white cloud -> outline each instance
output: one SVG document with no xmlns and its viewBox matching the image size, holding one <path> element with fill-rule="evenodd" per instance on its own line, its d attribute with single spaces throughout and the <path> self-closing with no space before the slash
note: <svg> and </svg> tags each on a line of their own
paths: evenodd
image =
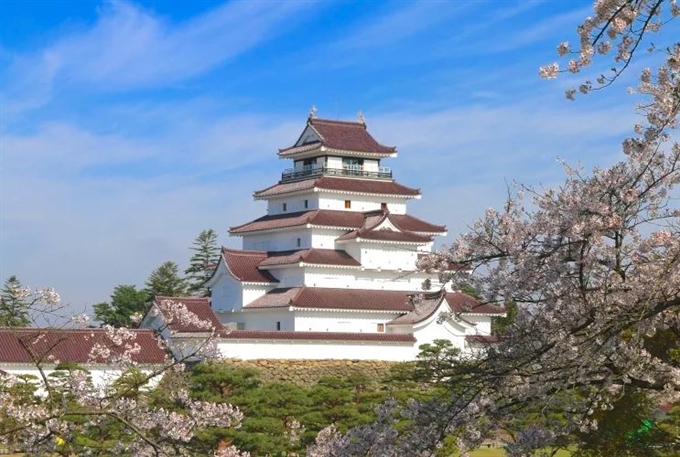
<svg viewBox="0 0 680 457">
<path fill-rule="evenodd" d="M 97 21 L 89 28 L 63 37 L 32 55 L 15 55 L 5 72 L 2 99 L 5 113 L 38 107 L 47 100 L 54 85 L 86 87 L 94 86 L 103 91 L 130 89 L 166 87 L 201 74 L 231 59 L 284 32 L 308 16 L 301 13 L 314 3 L 302 1 L 280 2 L 261 2 L 233 1 L 179 24 L 175 24 L 123 0 L 112 0 L 100 9 Z"/>
</svg>

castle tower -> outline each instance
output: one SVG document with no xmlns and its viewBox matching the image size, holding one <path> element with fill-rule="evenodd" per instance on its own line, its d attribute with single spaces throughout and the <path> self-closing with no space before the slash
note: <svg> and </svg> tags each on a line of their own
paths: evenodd
<svg viewBox="0 0 680 457">
<path fill-rule="evenodd" d="M 276 184 L 254 193 L 254 199 L 267 202 L 267 215 L 230 228 L 230 234 L 243 238 L 243 250 L 223 248 L 221 261 L 208 284 L 212 290 L 211 305 L 224 325 L 233 330 L 228 339 L 275 341 L 296 340 L 322 340 L 332 344 L 333 350 L 340 350 L 344 341 L 357 341 L 400 346 L 414 358 L 418 345 L 442 337 L 462 336 L 458 345 L 465 346 L 465 335 L 490 335 L 490 315 L 498 315 L 499 309 L 470 312 L 465 321 L 453 327 L 434 323 L 437 314 L 457 309 L 462 312 L 466 302 L 472 310 L 474 299 L 459 293 L 440 293 L 422 298 L 416 306 L 412 297 L 422 292 L 422 282 L 429 277 L 415 268 L 418 257 L 431 252 L 434 236 L 447 234 L 444 226 L 426 222 L 407 213 L 407 200 L 421 198 L 421 191 L 398 183 L 383 162 L 397 156 L 397 148 L 383 145 L 370 134 L 361 115 L 358 122 L 317 119 L 313 110 L 302 132 L 293 145 L 278 151 L 278 157 L 292 162 Z"/>
</svg>

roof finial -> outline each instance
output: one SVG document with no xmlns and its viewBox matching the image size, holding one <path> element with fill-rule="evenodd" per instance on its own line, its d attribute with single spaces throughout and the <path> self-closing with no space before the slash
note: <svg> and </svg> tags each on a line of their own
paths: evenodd
<svg viewBox="0 0 680 457">
<path fill-rule="evenodd" d="M 312 119 L 316 118 L 317 109 L 313 104 L 309 112 L 309 118 Z"/>
<path fill-rule="evenodd" d="M 365 118 L 363 112 L 360 110 L 358 113 L 358 122 L 362 124 L 365 124 Z"/>
</svg>

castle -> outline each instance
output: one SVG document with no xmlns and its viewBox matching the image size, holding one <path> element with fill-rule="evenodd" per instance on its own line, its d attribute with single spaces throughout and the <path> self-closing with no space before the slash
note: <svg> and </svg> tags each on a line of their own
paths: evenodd
<svg viewBox="0 0 680 457">
<path fill-rule="evenodd" d="M 254 193 L 254 199 L 267 202 L 267 215 L 230 228 L 230 235 L 243 238 L 243 250 L 223 248 L 220 260 L 208 285 L 212 292 L 211 300 L 181 297 L 157 298 L 156 307 L 162 299 L 181 302 L 198 315 L 221 324 L 225 329 L 218 341 L 218 347 L 223 356 L 236 358 L 341 359 L 413 360 L 419 352 L 419 345 L 446 338 L 464 352 L 471 352 L 494 341 L 491 331 L 491 318 L 505 314 L 501 308 L 480 304 L 470 296 L 444 288 L 434 293 L 423 292 L 422 283 L 428 279 L 436 285 L 436 278 L 415 269 L 418 258 L 431 252 L 435 236 L 446 235 L 446 228 L 407 214 L 407 200 L 421 198 L 421 191 L 396 182 L 390 169 L 382 161 L 398 156 L 396 148 L 379 144 L 368 131 L 362 116 L 358 122 L 318 119 L 312 111 L 302 132 L 293 145 L 278 151 L 279 158 L 292 161 L 292 167 L 284 170 L 278 183 Z M 170 328 L 166 336 L 176 343 L 198 337 L 202 329 Z M 161 323 L 152 324 L 148 318 L 145 326 L 158 327 Z"/>
</svg>

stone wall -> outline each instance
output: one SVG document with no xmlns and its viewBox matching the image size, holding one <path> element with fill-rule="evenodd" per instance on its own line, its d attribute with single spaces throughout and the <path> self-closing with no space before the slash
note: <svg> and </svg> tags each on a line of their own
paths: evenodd
<svg viewBox="0 0 680 457">
<path fill-rule="evenodd" d="M 396 362 L 358 360 L 293 360 L 271 359 L 245 360 L 227 359 L 222 362 L 228 366 L 257 368 L 260 372 L 260 378 L 264 383 L 277 381 L 290 382 L 304 386 L 313 384 L 323 377 L 343 378 L 356 374 L 364 375 L 372 380 L 379 381 L 387 376 L 391 367 L 401 364 Z"/>
</svg>

